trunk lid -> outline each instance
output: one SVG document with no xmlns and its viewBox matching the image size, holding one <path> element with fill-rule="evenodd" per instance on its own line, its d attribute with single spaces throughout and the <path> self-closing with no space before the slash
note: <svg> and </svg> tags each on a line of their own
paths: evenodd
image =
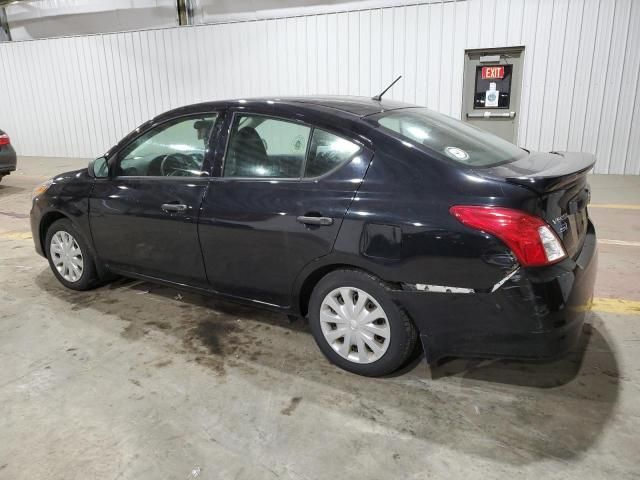
<svg viewBox="0 0 640 480">
<path fill-rule="evenodd" d="M 538 198 L 536 214 L 545 219 L 558 235 L 569 257 L 575 257 L 582 247 L 588 227 L 588 217 L 587 206 L 590 200 L 590 192 L 586 176 L 595 164 L 595 156 L 590 154 L 569 152 L 531 152 L 529 155 L 510 163 L 475 171 L 477 174 L 486 178 L 496 179 L 524 187 L 534 192 Z"/>
</svg>

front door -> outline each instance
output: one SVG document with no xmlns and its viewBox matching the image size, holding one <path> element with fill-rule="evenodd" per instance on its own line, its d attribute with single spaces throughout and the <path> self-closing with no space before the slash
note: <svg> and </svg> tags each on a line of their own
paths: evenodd
<svg viewBox="0 0 640 480">
<path fill-rule="evenodd" d="M 119 270 L 202 287 L 208 286 L 198 239 L 197 224 L 201 203 L 208 186 L 209 146 L 217 115 L 212 112 L 173 119 L 155 126 L 144 132 L 121 150 L 109 163 L 109 178 L 97 179 L 90 199 L 90 219 L 91 229 L 98 256 L 111 267 Z"/>
<path fill-rule="evenodd" d="M 212 180 L 210 190 L 203 204 L 199 230 L 208 278 L 216 291 L 273 305 L 288 306 L 294 280 L 308 263 L 331 252 L 343 219 L 371 159 L 371 152 L 347 138 L 300 122 L 263 115 L 238 112 L 233 115 L 221 176 Z"/>
<path fill-rule="evenodd" d="M 465 54 L 464 86 L 463 93 L 463 120 L 513 143 L 517 144 L 520 99 L 522 80 L 522 67 L 523 47 L 500 49 L 469 50 Z"/>
</svg>

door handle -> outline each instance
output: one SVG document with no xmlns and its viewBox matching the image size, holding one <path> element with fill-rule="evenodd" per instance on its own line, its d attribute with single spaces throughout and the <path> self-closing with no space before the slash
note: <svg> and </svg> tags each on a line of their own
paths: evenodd
<svg viewBox="0 0 640 480">
<path fill-rule="evenodd" d="M 187 210 L 187 205 L 181 204 L 162 204 L 161 208 L 162 208 L 163 211 L 168 212 L 183 212 Z"/>
<path fill-rule="evenodd" d="M 333 218 L 326 217 L 312 216 L 298 216 L 296 220 L 301 223 L 308 225 L 313 225 L 328 226 L 333 224 Z"/>
</svg>

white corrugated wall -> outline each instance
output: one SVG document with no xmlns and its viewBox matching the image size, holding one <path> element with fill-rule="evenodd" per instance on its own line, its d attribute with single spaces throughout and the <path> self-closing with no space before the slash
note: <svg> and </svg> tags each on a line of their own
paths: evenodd
<svg viewBox="0 0 640 480">
<path fill-rule="evenodd" d="M 640 103 L 638 96 L 640 57 L 640 1 L 628 0 L 460 0 L 276 19 L 8 43 L 0 44 L 0 127 L 8 132 L 21 155 L 95 157 L 140 123 L 170 108 L 203 100 L 273 95 L 330 94 L 373 95 L 400 73 L 405 76 L 388 96 L 426 106 L 460 118 L 464 49 L 525 45 L 525 61 L 518 144 L 536 150 L 579 150 L 598 154 L 597 172 L 640 174 Z"/>
</svg>

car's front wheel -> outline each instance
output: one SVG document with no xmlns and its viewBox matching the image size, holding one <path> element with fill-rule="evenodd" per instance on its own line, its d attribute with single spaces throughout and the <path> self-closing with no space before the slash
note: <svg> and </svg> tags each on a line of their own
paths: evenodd
<svg viewBox="0 0 640 480">
<path fill-rule="evenodd" d="M 412 353 L 417 337 L 416 330 L 412 322 L 392 300 L 384 284 L 375 277 L 365 272 L 354 270 L 337 270 L 326 275 L 313 290 L 309 306 L 309 317 L 311 329 L 318 346 L 327 358 L 342 368 L 355 373 L 368 376 L 381 376 L 391 373 L 402 366 Z"/>
<path fill-rule="evenodd" d="M 54 274 L 61 283 L 68 288 L 76 290 L 86 290 L 96 287 L 98 279 L 95 267 L 94 260 L 86 243 L 80 234 L 68 219 L 62 219 L 53 223 L 48 229 L 45 242 L 46 253 L 51 268 Z"/>
</svg>

